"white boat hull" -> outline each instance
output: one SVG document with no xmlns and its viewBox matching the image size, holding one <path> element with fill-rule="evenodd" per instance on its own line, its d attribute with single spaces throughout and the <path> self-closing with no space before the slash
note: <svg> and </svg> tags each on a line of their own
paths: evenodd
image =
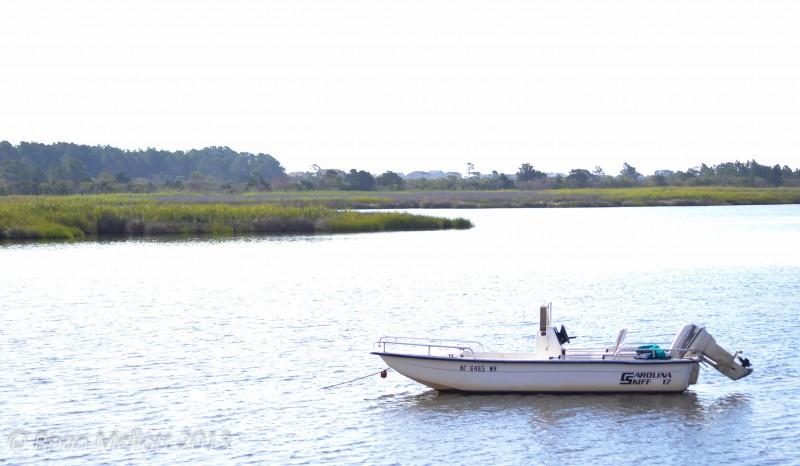
<svg viewBox="0 0 800 466">
<path fill-rule="evenodd" d="M 584 393 L 607 392 L 682 392 L 697 380 L 700 359 L 626 360 L 521 360 L 466 358 L 410 355 L 375 352 L 388 366 L 404 376 L 437 390 L 446 391 L 509 393 Z"/>
</svg>

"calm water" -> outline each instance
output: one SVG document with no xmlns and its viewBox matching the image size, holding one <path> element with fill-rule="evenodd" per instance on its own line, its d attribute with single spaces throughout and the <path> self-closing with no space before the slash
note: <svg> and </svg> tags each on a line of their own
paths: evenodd
<svg viewBox="0 0 800 466">
<path fill-rule="evenodd" d="M 795 463 L 800 415 L 800 365 L 795 351 L 800 333 L 800 206 L 750 207 L 436 211 L 442 215 L 469 217 L 477 226 L 468 231 L 184 240 L 145 240 L 0 246 L 0 459 L 16 464 L 107 464 L 111 463 L 228 464 L 602 464 Z M 380 359 L 369 354 L 372 341 L 384 334 L 481 340 L 488 351 L 530 348 L 537 306 L 550 300 L 554 303 L 554 320 L 579 337 L 572 345 L 611 345 L 619 327 L 628 327 L 628 341 L 669 341 L 684 322 L 704 323 L 725 349 L 743 349 L 755 366 L 755 374 L 736 383 L 711 370 L 702 370 L 699 383 L 680 395 L 467 396 L 436 393 L 391 371 L 385 380 L 375 376 L 326 390 L 322 388 L 383 370 Z"/>
</svg>

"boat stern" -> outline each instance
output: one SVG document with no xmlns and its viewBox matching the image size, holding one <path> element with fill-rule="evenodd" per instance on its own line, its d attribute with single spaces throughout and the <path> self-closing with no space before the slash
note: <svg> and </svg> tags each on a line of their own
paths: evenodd
<svg viewBox="0 0 800 466">
<path fill-rule="evenodd" d="M 687 324 L 680 330 L 673 341 L 670 352 L 671 356 L 680 358 L 690 356 L 695 353 L 699 354 L 703 361 L 713 367 L 719 372 L 733 380 L 737 380 L 749 375 L 754 371 L 749 359 L 741 357 L 742 351 L 740 350 L 730 353 L 717 344 L 714 338 L 703 328 L 694 324 Z"/>
</svg>

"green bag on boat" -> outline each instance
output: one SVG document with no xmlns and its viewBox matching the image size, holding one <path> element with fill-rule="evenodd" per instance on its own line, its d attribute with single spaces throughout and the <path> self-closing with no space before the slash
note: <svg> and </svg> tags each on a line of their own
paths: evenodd
<svg viewBox="0 0 800 466">
<path fill-rule="evenodd" d="M 636 358 L 641 359 L 667 359 L 667 355 L 665 351 L 658 346 L 659 345 L 642 345 L 637 348 L 637 353 Z"/>
</svg>

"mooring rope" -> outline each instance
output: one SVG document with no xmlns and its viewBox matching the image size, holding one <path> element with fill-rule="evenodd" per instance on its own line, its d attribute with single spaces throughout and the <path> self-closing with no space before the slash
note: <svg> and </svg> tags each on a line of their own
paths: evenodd
<svg viewBox="0 0 800 466">
<path fill-rule="evenodd" d="M 381 374 L 385 379 L 386 375 L 385 374 L 391 369 L 387 367 L 387 368 L 377 372 L 373 373 L 367 375 L 343 382 L 328 386 L 321 388 L 323 389 L 327 389 L 346 384 L 363 379 L 369 377 L 379 374 Z"/>
</svg>

